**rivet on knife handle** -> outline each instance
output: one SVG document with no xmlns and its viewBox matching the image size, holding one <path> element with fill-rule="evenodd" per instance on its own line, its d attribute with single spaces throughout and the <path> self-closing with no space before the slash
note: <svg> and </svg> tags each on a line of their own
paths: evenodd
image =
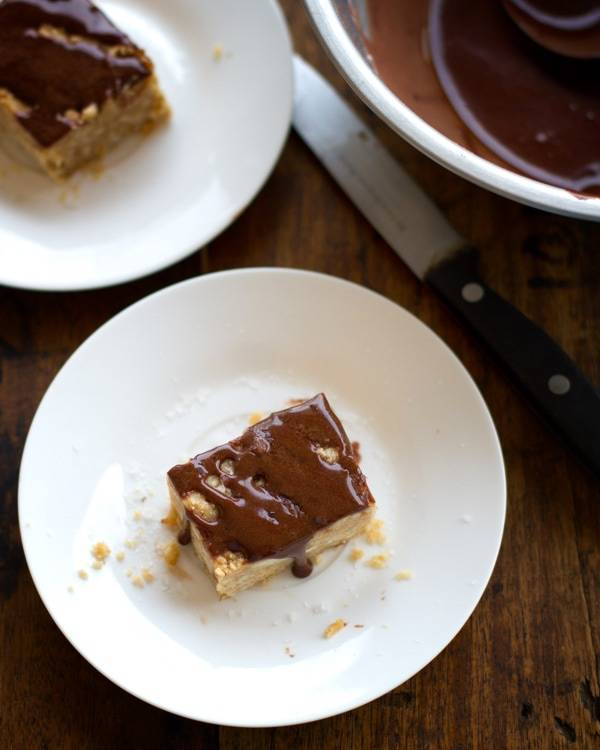
<svg viewBox="0 0 600 750">
<path fill-rule="evenodd" d="M 539 327 L 487 286 L 477 274 L 476 253 L 465 249 L 427 272 L 426 279 L 443 297 L 450 306 L 463 317 L 508 368 L 531 400 L 588 464 L 600 475 L 600 395 L 564 351 Z"/>
</svg>

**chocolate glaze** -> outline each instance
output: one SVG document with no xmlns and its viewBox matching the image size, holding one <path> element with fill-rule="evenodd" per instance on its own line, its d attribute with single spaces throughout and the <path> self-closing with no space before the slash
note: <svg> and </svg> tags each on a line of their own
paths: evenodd
<svg viewBox="0 0 600 750">
<path fill-rule="evenodd" d="M 593 195 L 600 194 L 600 89 L 597 85 L 600 61 L 569 59 L 544 50 L 527 37 L 508 16 L 500 0 L 432 0 L 431 9 L 427 0 L 369 0 L 370 31 L 365 41 L 380 76 L 399 97 L 430 124 L 457 142 L 489 160 L 557 186 Z M 436 67 L 432 65 L 430 55 L 435 59 Z"/>
<path fill-rule="evenodd" d="M 4 0 L 0 5 L 0 87 L 7 90 L 31 111 L 18 115 L 20 122 L 43 147 L 51 146 L 75 126 L 65 115 L 68 109 L 80 112 L 93 102 L 99 106 L 109 97 L 116 97 L 127 87 L 133 85 L 151 74 L 151 64 L 129 38 L 121 32 L 88 0 Z M 44 24 L 81 38 L 74 40 L 43 36 L 39 31 Z M 106 47 L 120 47 L 118 54 L 111 54 Z"/>
<path fill-rule="evenodd" d="M 192 511 L 187 511 L 188 517 L 198 528 L 211 552 L 215 556 L 226 551 L 243 552 L 249 561 L 271 558 L 294 557 L 293 573 L 300 578 L 309 575 L 312 567 L 306 556 L 306 545 L 315 532 L 350 514 L 362 511 L 374 502 L 362 473 L 355 460 L 353 448 L 339 420 L 322 393 L 304 403 L 276 413 L 246 430 L 240 438 L 197 456 L 185 464 L 176 466 L 167 473 L 181 497 L 196 491 L 217 507 L 218 515 L 216 521 L 208 521 Z M 316 452 L 319 447 L 337 449 L 338 460 L 329 464 Z M 206 481 L 210 476 L 219 478 L 229 494 L 214 488 Z M 228 464 L 222 465 L 225 460 L 233 461 L 233 474 L 227 473 Z"/>
<path fill-rule="evenodd" d="M 186 545 L 190 543 L 191 539 L 191 532 L 190 527 L 188 522 L 184 528 L 180 530 L 177 536 L 178 543 L 182 545 Z"/>
<path fill-rule="evenodd" d="M 596 0 L 588 0 L 560 2 L 560 0 L 503 0 L 504 7 L 514 21 L 533 41 L 549 50 L 568 57 L 589 59 L 587 58 L 600 58 L 600 3 Z"/>
</svg>

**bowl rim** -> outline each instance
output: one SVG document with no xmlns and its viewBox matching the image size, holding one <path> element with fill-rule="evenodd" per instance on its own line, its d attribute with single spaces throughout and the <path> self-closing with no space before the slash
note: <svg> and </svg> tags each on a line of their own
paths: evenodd
<svg viewBox="0 0 600 750">
<path fill-rule="evenodd" d="M 393 93 L 371 69 L 349 36 L 339 18 L 331 0 L 304 0 L 317 33 L 339 71 L 356 93 L 384 122 L 413 146 L 449 170 L 470 181 L 499 195 L 549 212 L 592 221 L 600 221 L 600 198 L 592 196 L 580 196 L 565 189 L 549 185 L 497 165 L 469 151 L 435 129 L 416 114 Z"/>
</svg>

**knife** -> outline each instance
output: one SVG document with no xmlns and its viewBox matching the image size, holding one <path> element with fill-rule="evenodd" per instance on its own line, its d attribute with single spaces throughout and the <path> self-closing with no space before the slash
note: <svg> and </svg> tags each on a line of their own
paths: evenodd
<svg viewBox="0 0 600 750">
<path fill-rule="evenodd" d="M 296 54 L 294 61 L 295 85 L 293 126 L 347 195 L 413 272 L 437 291 L 450 306 L 485 342 L 503 363 L 542 414 L 594 471 L 600 475 L 600 396 L 576 365 L 551 337 L 486 285 L 477 272 L 477 252 L 449 224 L 441 212 L 382 145 L 349 106 L 317 71 Z"/>
</svg>

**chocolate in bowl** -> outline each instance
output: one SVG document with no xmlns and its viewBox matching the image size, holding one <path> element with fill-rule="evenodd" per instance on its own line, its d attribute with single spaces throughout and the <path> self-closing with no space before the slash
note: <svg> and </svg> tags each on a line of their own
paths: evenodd
<svg viewBox="0 0 600 750">
<path fill-rule="evenodd" d="M 600 220 L 600 209 L 593 165 L 590 174 L 573 172 L 561 181 L 560 169 L 550 176 L 529 172 L 508 161 L 507 154 L 495 153 L 485 141 L 468 126 L 451 104 L 439 80 L 431 58 L 428 28 L 429 4 L 427 0 L 394 2 L 390 0 L 305 0 L 319 34 L 343 74 L 359 96 L 390 126 L 413 145 L 454 172 L 501 195 L 547 210 L 593 220 Z M 501 2 L 497 0 L 495 11 L 502 11 Z M 533 144 L 543 145 L 544 135 Z"/>
</svg>

